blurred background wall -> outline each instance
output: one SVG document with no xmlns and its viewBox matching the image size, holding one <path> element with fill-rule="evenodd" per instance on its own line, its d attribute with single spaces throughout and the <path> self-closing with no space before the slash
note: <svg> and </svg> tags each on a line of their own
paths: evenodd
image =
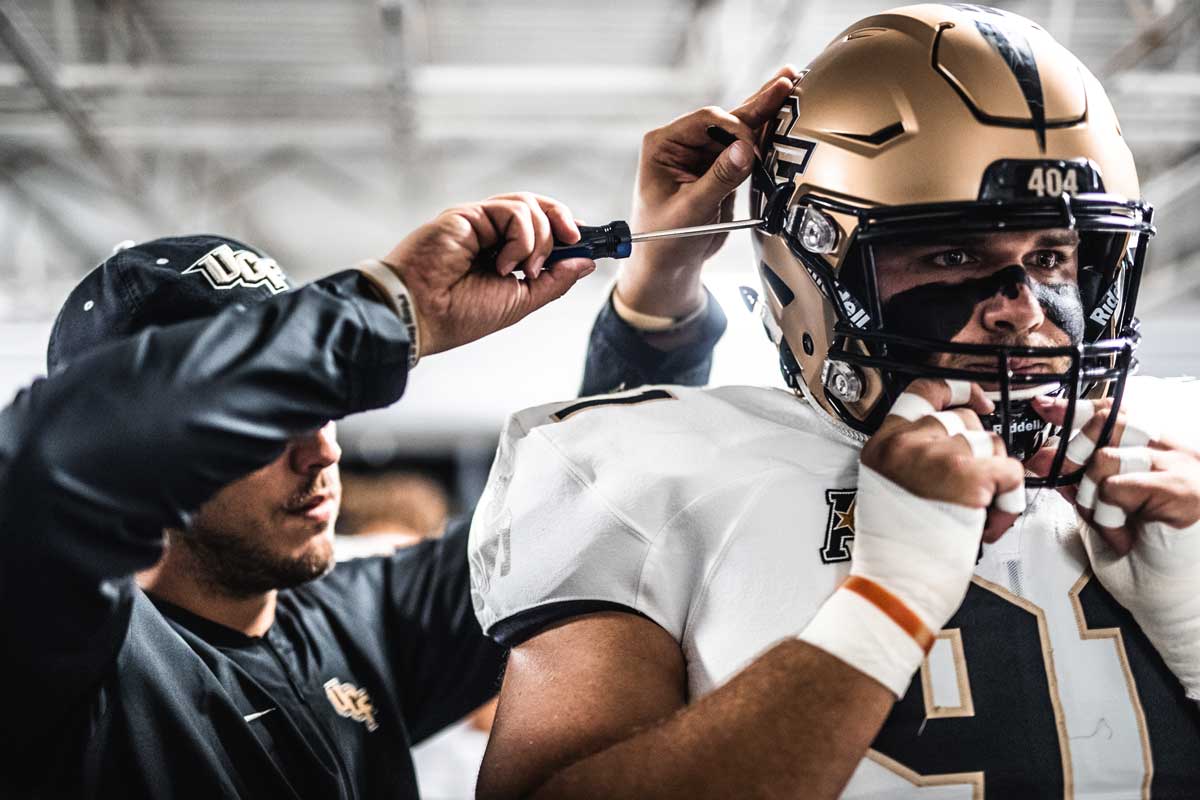
<svg viewBox="0 0 1200 800">
<path fill-rule="evenodd" d="M 295 278 L 305 280 L 385 251 L 406 232 L 448 205 L 502 191 L 531 190 L 560 197 L 589 222 L 627 216 L 639 138 L 644 131 L 702 104 L 734 104 L 784 60 L 802 65 L 847 23 L 888 5 L 880 0 L 613 0 L 601 3 L 547 0 L 1 0 L 0 16 L 0 393 L 5 397 L 42 370 L 48 325 L 70 286 L 122 240 L 207 230 L 249 240 L 273 254 Z M 1142 299 L 1146 371 L 1161 374 L 1198 370 L 1200 263 L 1192 256 L 1200 231 L 1192 219 L 1200 205 L 1200 0 L 1000 0 L 995 4 L 1036 19 L 1083 58 L 1113 96 L 1160 224 Z M 456 495 L 479 485 L 499 423 L 514 408 L 571 395 L 577 387 L 588 328 L 617 264 L 606 261 L 592 278 L 561 302 L 510 331 L 422 364 L 402 404 L 343 424 L 348 461 L 370 467 L 419 458 L 433 462 Z M 737 297 L 737 285 L 754 282 L 748 234 L 735 234 L 709 268 L 708 281 L 731 317 L 730 331 L 717 351 L 713 382 L 777 382 L 774 355 Z"/>
<path fill-rule="evenodd" d="M 248 240 L 271 253 L 300 282 L 388 251 L 404 234 L 448 205 L 504 191 L 527 190 L 558 196 L 589 222 L 627 217 L 638 147 L 642 133 L 702 104 L 734 105 L 785 60 L 802 66 L 846 24 L 889 5 L 881 0 L 331 0 L 0 0 L 0 394 L 5 399 L 43 370 L 49 323 L 72 285 L 121 241 L 203 230 Z M 1140 167 L 1146 197 L 1158 207 L 1158 227 L 1141 300 L 1144 372 L 1163 375 L 1200 372 L 1200 226 L 1193 219 L 1200 210 L 1200 0 L 998 0 L 993 4 L 1033 18 L 1078 54 L 1109 89 Z M 348 486 L 346 520 L 364 524 L 382 493 L 393 490 L 407 514 L 389 523 L 399 536 L 424 535 L 457 509 L 469 508 L 485 479 L 499 425 L 516 408 L 570 396 L 577 390 L 588 329 L 617 265 L 603 261 L 595 276 L 541 314 L 482 342 L 421 363 L 401 404 L 344 422 L 341 429 L 349 482 L 362 478 L 358 492 Z M 707 281 L 730 317 L 730 330 L 716 352 L 713 382 L 779 383 L 774 354 L 738 297 L 737 286 L 756 283 L 748 235 L 735 233 L 708 269 Z M 455 761 L 435 759 L 427 771 L 463 772 Z"/>
</svg>

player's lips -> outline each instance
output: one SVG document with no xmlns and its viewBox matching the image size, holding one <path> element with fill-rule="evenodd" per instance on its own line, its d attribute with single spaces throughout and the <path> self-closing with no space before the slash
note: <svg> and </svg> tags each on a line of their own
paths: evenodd
<svg viewBox="0 0 1200 800">
<path fill-rule="evenodd" d="M 1033 359 L 1014 358 L 1009 360 L 1008 364 L 1011 372 L 1015 374 L 1025 374 L 1050 373 L 1054 371 L 1051 364 L 1045 361 Z M 989 361 L 985 362 L 973 362 L 965 365 L 965 369 L 975 369 L 994 372 L 998 366 L 996 361 Z"/>
<path fill-rule="evenodd" d="M 320 493 L 304 498 L 302 502 L 288 505 L 284 509 L 287 513 L 299 516 L 315 521 L 327 521 L 333 513 L 335 505 L 333 495 L 329 493 Z"/>
</svg>

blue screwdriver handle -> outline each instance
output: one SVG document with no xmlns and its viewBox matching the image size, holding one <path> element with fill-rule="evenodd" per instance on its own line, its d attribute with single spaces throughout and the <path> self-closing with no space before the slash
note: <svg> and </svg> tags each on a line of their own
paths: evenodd
<svg viewBox="0 0 1200 800">
<path fill-rule="evenodd" d="M 627 258 L 631 255 L 632 245 L 632 236 L 628 223 L 622 220 L 617 220 L 601 226 L 579 226 L 581 237 L 579 241 L 573 244 L 557 243 L 545 261 L 545 266 L 564 259 L 581 257 L 594 259 L 607 258 Z"/>
</svg>

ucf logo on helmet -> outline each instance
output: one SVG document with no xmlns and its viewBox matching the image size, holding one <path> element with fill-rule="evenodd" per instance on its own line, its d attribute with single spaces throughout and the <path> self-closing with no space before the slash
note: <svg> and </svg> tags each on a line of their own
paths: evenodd
<svg viewBox="0 0 1200 800">
<path fill-rule="evenodd" d="M 203 256 L 181 274 L 199 272 L 205 276 L 214 289 L 223 290 L 238 286 L 249 287 L 266 286 L 274 295 L 289 289 L 286 278 L 275 260 L 261 257 L 248 250 L 233 250 L 228 244 L 223 244 Z"/>
</svg>

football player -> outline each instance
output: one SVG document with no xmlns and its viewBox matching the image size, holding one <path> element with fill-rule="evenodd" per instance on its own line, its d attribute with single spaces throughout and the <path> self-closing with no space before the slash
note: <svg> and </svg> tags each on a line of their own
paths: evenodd
<svg viewBox="0 0 1200 800">
<path fill-rule="evenodd" d="M 751 193 L 763 295 L 757 301 L 790 389 L 657 387 L 530 409 L 511 418 L 474 520 L 470 547 L 476 610 L 485 630 L 512 649 L 479 789 L 483 797 L 1197 797 L 1200 789 L 1200 463 L 1193 384 L 1128 377 L 1138 340 L 1134 310 L 1152 217 L 1105 91 L 1082 64 L 1035 24 L 1009 13 L 964 4 L 904 7 L 853 23 L 809 65 L 759 144 L 763 165 Z M 708 251 L 664 246 L 635 252 L 615 290 L 628 306 L 656 259 L 674 263 L 688 292 Z M 666 214 L 673 194 L 648 190 L 658 165 L 642 163 L 635 228 Z"/>
</svg>

